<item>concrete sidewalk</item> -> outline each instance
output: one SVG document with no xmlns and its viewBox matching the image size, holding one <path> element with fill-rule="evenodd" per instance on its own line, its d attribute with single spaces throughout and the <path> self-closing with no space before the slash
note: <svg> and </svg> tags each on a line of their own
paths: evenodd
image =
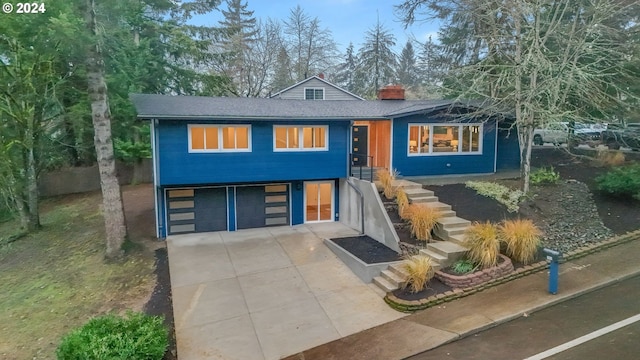
<svg viewBox="0 0 640 360">
<path fill-rule="evenodd" d="M 548 272 L 544 271 L 523 277 L 463 298 L 415 313 L 403 318 L 305 351 L 287 358 L 287 360 L 342 359 L 402 359 L 508 321 L 633 276 L 640 275 L 640 231 L 635 231 L 633 235 L 634 240 L 564 263 L 560 265 L 559 291 L 557 295 L 548 294 Z"/>
</svg>

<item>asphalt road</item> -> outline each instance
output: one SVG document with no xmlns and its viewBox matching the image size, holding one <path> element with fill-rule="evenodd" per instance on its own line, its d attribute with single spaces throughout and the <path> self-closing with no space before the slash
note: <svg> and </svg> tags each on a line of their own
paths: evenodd
<svg viewBox="0 0 640 360">
<path fill-rule="evenodd" d="M 562 360 L 576 359 L 585 360 L 615 360 L 640 359 L 640 320 L 640 290 L 640 277 L 635 277 L 562 303 L 471 336 L 409 358 L 413 360 L 439 359 L 500 360 L 526 359 L 526 358 Z M 564 344 L 567 349 L 549 357 L 533 357 Z M 614 324 L 629 318 L 630 324 L 605 334 L 601 334 Z M 580 338 L 589 340 L 576 346 L 570 346 Z"/>
</svg>

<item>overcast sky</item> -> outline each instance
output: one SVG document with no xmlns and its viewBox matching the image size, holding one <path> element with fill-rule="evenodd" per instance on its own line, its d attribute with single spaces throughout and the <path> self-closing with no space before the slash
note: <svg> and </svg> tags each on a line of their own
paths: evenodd
<svg viewBox="0 0 640 360">
<path fill-rule="evenodd" d="M 381 23 L 396 37 L 396 51 L 399 53 L 409 37 L 414 36 L 419 40 L 424 42 L 430 34 L 435 41 L 438 26 L 436 22 L 417 23 L 405 30 L 402 23 L 397 18 L 394 12 L 394 6 L 402 1 L 379 0 L 248 0 L 248 9 L 254 11 L 254 17 L 261 19 L 273 18 L 282 20 L 287 18 L 292 8 L 299 4 L 307 15 L 319 18 L 322 27 L 329 28 L 332 32 L 334 39 L 338 44 L 340 51 L 344 51 L 350 42 L 353 42 L 355 49 L 359 48 L 364 38 L 365 32 L 376 24 L 378 15 Z M 199 24 L 216 25 L 221 16 L 219 12 L 200 17 L 194 21 Z M 227 9 L 224 0 L 220 8 Z"/>
</svg>

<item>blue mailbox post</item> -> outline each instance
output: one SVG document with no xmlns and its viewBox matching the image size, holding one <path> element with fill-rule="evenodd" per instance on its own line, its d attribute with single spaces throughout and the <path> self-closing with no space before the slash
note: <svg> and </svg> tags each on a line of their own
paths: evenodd
<svg viewBox="0 0 640 360">
<path fill-rule="evenodd" d="M 557 294 L 558 288 L 559 266 L 559 261 L 561 257 L 561 253 L 555 250 L 544 248 L 543 251 L 546 255 L 547 260 L 550 264 L 549 269 L 549 286 L 548 291 L 552 294 Z"/>
</svg>

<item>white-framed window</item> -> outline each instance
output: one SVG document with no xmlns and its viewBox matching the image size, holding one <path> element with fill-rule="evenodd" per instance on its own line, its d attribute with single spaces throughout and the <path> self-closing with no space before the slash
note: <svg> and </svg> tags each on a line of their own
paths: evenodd
<svg viewBox="0 0 640 360">
<path fill-rule="evenodd" d="M 482 124 L 453 124 L 443 123 L 441 124 L 409 124 L 408 147 L 408 156 L 423 155 L 469 154 L 478 154 L 482 152 L 482 140 L 483 128 Z"/>
<path fill-rule="evenodd" d="M 304 88 L 305 101 L 306 100 L 324 100 L 324 88 Z"/>
<path fill-rule="evenodd" d="M 274 125 L 274 151 L 324 151 L 328 150 L 328 126 L 324 125 L 316 126 L 294 126 Z"/>
<path fill-rule="evenodd" d="M 216 125 L 190 124 L 188 126 L 189 152 L 251 152 L 251 125 Z"/>
</svg>

